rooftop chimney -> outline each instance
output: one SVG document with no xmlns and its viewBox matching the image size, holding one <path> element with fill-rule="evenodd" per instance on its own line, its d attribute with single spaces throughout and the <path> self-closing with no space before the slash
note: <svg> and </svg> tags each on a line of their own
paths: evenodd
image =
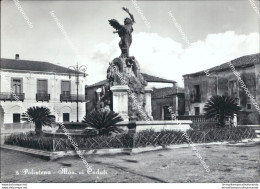
<svg viewBox="0 0 260 189">
<path fill-rule="evenodd" d="M 19 54 L 16 54 L 15 57 L 16 60 L 19 60 Z"/>
</svg>

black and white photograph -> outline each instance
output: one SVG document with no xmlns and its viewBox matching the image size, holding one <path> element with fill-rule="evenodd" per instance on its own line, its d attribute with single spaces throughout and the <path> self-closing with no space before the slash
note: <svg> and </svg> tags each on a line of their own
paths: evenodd
<svg viewBox="0 0 260 189">
<path fill-rule="evenodd" d="M 97 186 L 101 183 L 114 184 L 100 187 L 133 187 L 121 183 L 135 183 L 134 187 L 149 187 L 139 183 L 171 183 L 171 185 L 162 184 L 156 187 L 182 188 L 259 189 L 260 181 L 260 0 L 86 0 L 38 0 L 1 0 L 1 19 L 0 108 L 1 146 L 0 150 L 1 174 L 1 189 L 68 188 L 77 187 L 78 189 Z"/>
</svg>

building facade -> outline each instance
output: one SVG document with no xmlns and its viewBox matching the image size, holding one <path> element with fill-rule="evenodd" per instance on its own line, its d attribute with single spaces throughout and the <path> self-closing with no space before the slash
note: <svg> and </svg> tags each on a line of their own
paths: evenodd
<svg viewBox="0 0 260 189">
<path fill-rule="evenodd" d="M 185 111 L 185 110 L 184 89 L 179 87 L 177 91 L 177 86 L 176 86 L 172 87 L 170 87 L 160 88 L 154 89 L 151 95 L 152 97 L 152 113 L 154 120 L 171 120 L 172 118 L 172 114 L 173 112 L 176 116 L 180 115 L 184 115 Z M 170 113 L 169 107 L 173 107 Z"/>
<path fill-rule="evenodd" d="M 22 123 L 21 118 L 21 114 L 25 112 L 29 107 L 36 106 L 43 106 L 49 108 L 52 113 L 56 115 L 56 121 L 66 122 L 77 121 L 77 99 L 78 101 L 78 117 L 81 122 L 85 113 L 85 79 L 82 73 L 79 73 L 78 77 L 75 71 L 53 64 L 46 62 L 20 60 L 18 56 L 16 59 L 1 59 L 0 91 L 0 97 L 2 120 L 5 126 L 15 123 Z M 78 83 L 78 97 L 77 94 L 77 81 Z"/>
<path fill-rule="evenodd" d="M 237 77 L 232 70 L 229 63 L 225 63 L 207 70 L 191 74 L 184 75 L 185 97 L 185 115 L 204 115 L 203 109 L 206 103 L 212 96 L 217 95 L 227 95 L 237 99 L 238 104 L 243 108 L 238 115 L 238 124 L 245 125 L 253 125 L 260 124 L 260 116 L 256 109 L 252 103 L 245 90 L 240 85 L 239 81 Z M 255 99 L 259 107 L 260 104 L 260 54 L 254 54 L 252 55 L 244 56 L 231 61 L 230 61 L 236 70 L 240 75 L 247 88 Z"/>
<path fill-rule="evenodd" d="M 153 89 L 151 96 L 152 115 L 154 120 L 169 120 L 171 119 L 171 115 L 168 109 L 169 106 L 173 107 L 174 113 L 178 112 L 180 115 L 184 114 L 184 95 L 183 88 L 181 92 L 180 90 L 176 90 L 176 82 L 172 80 L 169 80 L 153 76 L 148 74 L 142 73 L 143 77 L 147 81 L 147 85 L 148 87 Z M 104 80 L 89 86 L 86 86 L 86 98 L 88 101 L 86 104 L 86 112 L 87 114 L 93 110 L 94 109 L 100 106 L 100 96 L 102 85 L 103 87 L 106 82 L 106 80 Z"/>
</svg>

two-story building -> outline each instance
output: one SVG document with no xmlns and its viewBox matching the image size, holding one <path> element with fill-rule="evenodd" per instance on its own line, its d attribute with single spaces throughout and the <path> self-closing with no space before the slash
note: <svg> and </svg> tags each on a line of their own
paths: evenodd
<svg viewBox="0 0 260 189">
<path fill-rule="evenodd" d="M 0 114 L 2 122 L 5 126 L 12 125 L 15 123 L 21 123 L 21 114 L 25 112 L 29 107 L 36 106 L 44 106 L 50 108 L 51 111 L 57 113 L 56 117 L 56 121 L 66 122 L 77 121 L 77 114 L 80 122 L 82 120 L 85 114 L 85 75 L 80 72 L 50 63 L 46 62 L 24 60 L 20 60 L 18 54 L 15 59 L 1 59 L 0 69 L 1 67 L 0 84 Z M 77 87 L 78 89 L 78 96 L 77 93 Z"/>
<path fill-rule="evenodd" d="M 189 74 L 184 75 L 185 96 L 185 115 L 204 115 L 203 109 L 206 103 L 212 96 L 217 95 L 227 95 L 236 98 L 238 103 L 242 108 L 238 116 L 238 124 L 244 124 L 251 125 L 260 124 L 260 116 L 250 99 L 244 88 L 241 87 L 239 81 L 237 77 L 233 72 L 231 68 L 229 63 L 225 63 L 218 66 L 211 68 L 207 70 Z M 234 60 L 230 61 L 236 70 L 240 75 L 247 88 L 255 99 L 258 105 L 260 105 L 260 54 L 252 54 L 254 55 L 243 56 Z"/>
</svg>

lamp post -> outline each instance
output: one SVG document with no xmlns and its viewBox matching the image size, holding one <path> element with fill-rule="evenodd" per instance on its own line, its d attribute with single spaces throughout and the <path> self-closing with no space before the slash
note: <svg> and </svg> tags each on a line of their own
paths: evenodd
<svg viewBox="0 0 260 189">
<path fill-rule="evenodd" d="M 177 117 L 178 115 L 178 84 L 177 83 L 173 84 L 175 85 L 176 91 L 175 104 L 175 113 Z"/>
<path fill-rule="evenodd" d="M 76 87 L 77 93 L 76 92 L 77 98 L 76 97 L 77 108 L 77 122 L 79 122 L 78 115 L 78 101 L 79 103 L 78 93 L 79 79 L 80 75 L 84 74 L 83 75 L 84 79 L 85 78 L 87 74 L 85 73 L 87 68 L 87 67 L 83 65 L 79 66 L 78 67 L 78 63 L 75 68 L 75 66 L 69 66 L 68 69 L 73 70 L 74 70 L 73 74 L 74 73 L 76 77 L 76 83 L 77 89 Z M 69 78 L 71 78 L 71 72 L 69 72 Z"/>
</svg>

